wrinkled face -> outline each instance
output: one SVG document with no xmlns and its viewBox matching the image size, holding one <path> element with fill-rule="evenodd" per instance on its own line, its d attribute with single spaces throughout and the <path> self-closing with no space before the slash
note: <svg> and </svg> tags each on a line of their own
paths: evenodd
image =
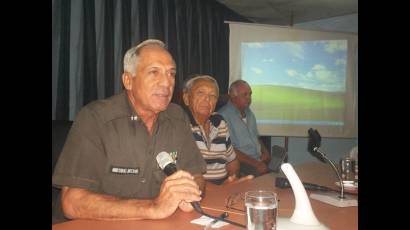
<svg viewBox="0 0 410 230">
<path fill-rule="evenodd" d="M 174 61 L 168 51 L 158 46 L 146 46 L 141 49 L 139 58 L 137 65 L 136 76 L 129 78 L 128 82 L 123 80 L 125 88 L 130 91 L 135 101 L 136 106 L 143 111 L 158 113 L 165 110 L 171 101 L 175 83 L 175 79 L 176 69 Z"/>
<path fill-rule="evenodd" d="M 236 96 L 233 96 L 231 100 L 233 104 L 234 104 L 241 110 L 242 110 L 250 106 L 251 102 L 251 98 L 252 92 L 251 88 L 246 84 L 242 83 L 237 86 L 236 91 L 237 92 Z"/>
<path fill-rule="evenodd" d="M 218 94 L 217 89 L 213 82 L 210 80 L 204 79 L 200 79 L 195 81 L 192 87 L 190 92 L 184 93 L 183 97 L 185 105 L 189 107 L 194 117 L 198 117 L 199 116 L 208 118 L 215 109 L 216 103 L 218 98 Z"/>
</svg>

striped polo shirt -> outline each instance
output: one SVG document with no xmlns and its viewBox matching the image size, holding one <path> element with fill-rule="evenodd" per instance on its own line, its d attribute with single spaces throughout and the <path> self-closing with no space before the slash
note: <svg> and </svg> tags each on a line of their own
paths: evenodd
<svg viewBox="0 0 410 230">
<path fill-rule="evenodd" d="M 209 119 L 210 123 L 210 127 L 209 136 L 205 138 L 205 133 L 201 128 L 196 122 L 189 110 L 188 109 L 188 113 L 191 121 L 191 127 L 194 139 L 207 165 L 207 171 L 203 176 L 207 181 L 212 182 L 218 184 L 222 183 L 228 176 L 226 168 L 226 164 L 230 162 L 236 158 L 236 155 L 231 144 L 229 132 L 227 124 L 224 119 L 221 115 L 215 112 L 210 115 Z"/>
</svg>

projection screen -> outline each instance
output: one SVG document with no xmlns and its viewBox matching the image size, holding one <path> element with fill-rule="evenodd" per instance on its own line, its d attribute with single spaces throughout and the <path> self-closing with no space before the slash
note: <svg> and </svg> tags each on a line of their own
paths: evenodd
<svg viewBox="0 0 410 230">
<path fill-rule="evenodd" d="M 298 136 L 305 137 L 309 128 L 317 129 L 323 137 L 337 137 L 348 138 L 357 137 L 357 60 L 358 38 L 357 34 L 306 30 L 286 27 L 246 23 L 227 22 L 230 28 L 230 43 L 229 50 L 230 54 L 229 79 L 230 83 L 238 79 L 242 79 L 248 82 L 252 89 L 252 101 L 251 108 L 257 119 L 258 128 L 260 135 L 279 136 Z"/>
</svg>

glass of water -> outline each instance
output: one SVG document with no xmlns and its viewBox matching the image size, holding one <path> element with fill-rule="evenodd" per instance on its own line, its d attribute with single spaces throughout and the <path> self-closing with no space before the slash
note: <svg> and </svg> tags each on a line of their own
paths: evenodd
<svg viewBox="0 0 410 230">
<path fill-rule="evenodd" d="M 345 157 L 340 160 L 340 166 L 341 176 L 343 181 L 348 181 L 353 183 L 355 179 L 355 169 L 354 167 L 355 161 L 349 157 Z"/>
<path fill-rule="evenodd" d="M 259 190 L 261 191 L 249 191 L 245 193 L 246 219 L 247 217 L 247 230 L 276 230 L 276 223 L 277 209 L 278 205 L 276 192 L 269 191 L 265 191 Z"/>
</svg>

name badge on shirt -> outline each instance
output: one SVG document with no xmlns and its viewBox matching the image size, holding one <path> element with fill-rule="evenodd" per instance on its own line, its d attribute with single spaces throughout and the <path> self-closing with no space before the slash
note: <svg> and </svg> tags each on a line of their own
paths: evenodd
<svg viewBox="0 0 410 230">
<path fill-rule="evenodd" d="M 178 156 L 178 155 L 177 151 L 170 151 L 169 153 L 173 160 L 175 164 L 176 164 Z"/>
<path fill-rule="evenodd" d="M 138 175 L 140 170 L 139 171 L 139 167 L 135 168 L 129 168 L 123 167 L 111 166 L 111 171 L 112 173 L 125 175 L 126 174 L 131 174 Z"/>
</svg>

